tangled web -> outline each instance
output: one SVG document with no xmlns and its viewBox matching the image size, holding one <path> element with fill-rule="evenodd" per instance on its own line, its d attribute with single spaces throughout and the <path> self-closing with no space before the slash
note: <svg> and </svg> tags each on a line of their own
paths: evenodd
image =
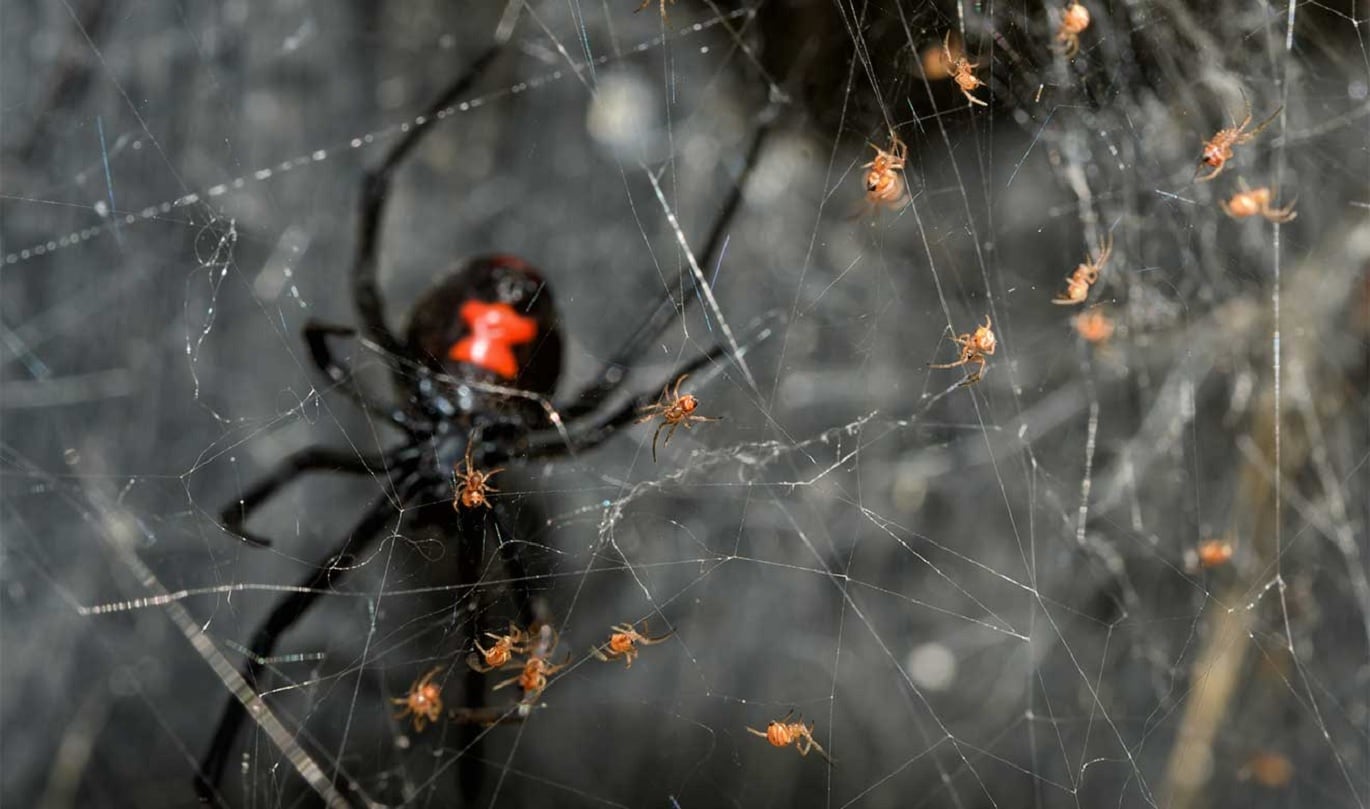
<svg viewBox="0 0 1370 809">
<path fill-rule="evenodd" d="M 1072 57 L 1057 36 L 1065 6 L 799 0 L 638 4 L 625 0 L 354 6 L 142 3 L 125 9 L 75 1 L 5 8 L 0 243 L 3 457 L 3 795 L 18 806 L 185 806 L 223 705 L 236 697 L 255 706 L 209 799 L 224 806 L 536 806 L 1365 807 L 1370 800 L 1370 470 L 1370 55 L 1364 4 L 1085 0 L 1091 18 Z M 681 312 L 631 371 L 629 389 L 652 399 L 688 358 L 723 347 L 687 384 L 708 417 L 652 449 L 654 425 L 630 426 L 600 447 L 550 462 L 509 463 L 492 497 L 514 517 L 508 535 L 480 537 L 480 575 L 457 583 L 460 532 L 414 528 L 413 515 L 436 504 L 398 499 L 391 471 L 301 477 L 251 519 L 273 545 L 253 548 L 224 529 L 219 514 L 291 453 L 316 444 L 367 457 L 396 444 L 394 428 L 315 370 L 299 331 L 309 319 L 356 324 L 350 279 L 362 175 L 415 127 L 432 129 L 400 170 L 382 229 L 381 276 L 392 325 L 463 257 L 512 252 L 542 268 L 566 347 L 562 391 L 589 380 L 668 290 Z M 567 663 L 524 711 L 514 687 L 475 694 L 465 684 L 472 638 L 510 625 L 516 586 L 528 589 Z M 239 675 L 264 616 L 317 570 L 329 578 L 251 683 Z M 417 379 L 414 362 L 368 340 L 341 341 L 363 384 L 388 401 L 393 378 Z M 1264 128 L 1209 183 L 1195 180 L 1203 142 L 1246 115 Z M 868 204 L 864 165 L 896 137 L 908 147 L 897 204 Z M 481 52 L 502 42 L 500 58 L 472 91 L 428 121 L 425 106 Z M 382 535 L 363 555 L 327 558 L 369 503 L 389 496 Z M 615 625 L 647 621 L 652 638 L 629 666 L 591 654 Z M 394 704 L 433 670 L 445 707 L 421 732 Z M 1222 208 L 1245 185 L 1298 212 L 1291 222 L 1231 218 Z M 793 712 L 832 763 L 748 733 Z M 973 385 L 954 339 L 987 322 L 998 342 Z M 1113 245 L 1082 303 L 1057 306 L 1071 271 Z M 740 177 L 743 191 L 715 261 L 705 261 L 704 241 Z M 946 56 L 973 63 L 975 105 L 946 74 Z M 500 562 L 505 543 L 529 562 L 520 578 Z"/>
</svg>

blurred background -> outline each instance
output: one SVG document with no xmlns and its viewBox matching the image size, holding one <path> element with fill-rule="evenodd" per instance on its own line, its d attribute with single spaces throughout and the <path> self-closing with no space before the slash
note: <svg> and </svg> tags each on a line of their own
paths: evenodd
<svg viewBox="0 0 1370 809">
<path fill-rule="evenodd" d="M 465 256 L 518 254 L 545 274 L 565 346 L 562 399 L 592 377 L 671 288 L 682 312 L 630 373 L 630 390 L 654 396 L 688 357 L 725 346 L 686 386 L 715 421 L 679 431 L 652 462 L 652 425 L 630 426 L 597 450 L 550 462 L 513 463 L 495 482 L 532 570 L 528 584 L 571 659 L 526 719 L 463 735 L 463 708 L 512 705 L 511 689 L 471 693 L 462 674 L 472 632 L 502 630 L 513 615 L 509 577 L 493 547 L 475 588 L 454 586 L 450 563 L 462 537 L 407 529 L 415 504 L 397 501 L 381 541 L 337 569 L 311 611 L 283 635 L 258 686 L 281 731 L 248 721 L 209 800 L 216 806 L 372 806 L 1365 807 L 1370 801 L 1370 497 L 1370 65 L 1364 4 L 1083 0 L 1091 19 L 1068 59 L 1060 5 L 767 0 L 636 5 L 635 0 L 534 0 L 524 3 L 6 1 L 0 12 L 0 611 L 0 795 L 7 806 L 183 807 L 253 633 L 291 585 L 321 569 L 370 501 L 393 491 L 384 476 L 308 475 L 283 490 L 251 523 L 275 545 L 255 549 L 223 530 L 217 515 L 292 452 L 317 444 L 360 454 L 395 446 L 403 437 L 313 369 L 299 330 L 310 319 L 356 324 L 350 281 L 362 176 L 481 52 L 504 41 L 497 60 L 399 168 L 381 232 L 380 276 L 391 324 Z M 907 205 L 869 205 L 863 167 L 894 135 L 907 144 Z M 1277 115 L 1210 183 L 1194 181 L 1203 142 L 1246 115 Z M 588 655 L 614 624 L 645 619 L 669 641 L 645 648 L 630 669 Z M 413 366 L 369 343 L 336 343 L 378 399 Z M 421 733 L 396 716 L 393 701 L 436 665 L 446 712 Z M 982 380 L 965 386 L 954 341 L 989 318 L 999 342 Z M 1219 207 L 1248 184 L 1297 209 L 1296 221 L 1233 220 Z M 748 734 L 794 711 L 836 765 Z M 1112 253 L 1083 304 L 1054 305 L 1072 272 L 1111 239 Z M 947 76 L 943 42 L 980 79 L 975 107 Z M 722 218 L 727 244 L 696 272 L 709 231 Z M 745 176 L 737 213 L 724 218 L 729 191 Z"/>
</svg>

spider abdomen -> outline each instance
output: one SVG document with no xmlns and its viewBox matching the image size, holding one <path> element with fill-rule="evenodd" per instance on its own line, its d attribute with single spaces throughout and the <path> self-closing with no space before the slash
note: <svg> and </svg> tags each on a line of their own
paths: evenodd
<svg viewBox="0 0 1370 809">
<path fill-rule="evenodd" d="M 460 381 L 479 380 L 546 395 L 553 393 L 561 370 L 561 341 L 556 310 L 547 284 L 531 266 L 512 255 L 495 255 L 466 260 L 417 301 L 411 312 L 407 341 L 414 354 L 426 359 L 430 365 Z"/>
</svg>

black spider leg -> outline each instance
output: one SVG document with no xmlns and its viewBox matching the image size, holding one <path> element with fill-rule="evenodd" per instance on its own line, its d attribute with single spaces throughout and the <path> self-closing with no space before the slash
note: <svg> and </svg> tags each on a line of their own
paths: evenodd
<svg viewBox="0 0 1370 809">
<path fill-rule="evenodd" d="M 526 568 L 510 527 L 513 523 L 508 513 L 508 501 L 496 496 L 489 499 L 489 508 L 462 506 L 455 496 L 453 502 L 459 517 L 458 534 L 467 545 L 476 544 L 482 555 L 486 539 L 492 537 L 497 544 L 515 602 L 517 613 L 516 624 L 526 628 L 533 623 L 538 613 L 534 607 Z M 473 432 L 471 439 L 475 447 L 472 462 L 476 469 L 489 469 L 511 460 L 509 455 L 493 448 L 499 445 L 482 439 L 482 429 L 478 427 Z M 454 496 L 458 481 L 453 478 Z M 475 563 L 480 565 L 481 559 L 476 558 Z"/>
<path fill-rule="evenodd" d="M 589 418 L 603 401 L 621 386 L 629 368 L 674 317 L 683 314 L 690 301 L 688 296 L 677 311 L 673 298 L 682 288 L 677 282 L 667 292 L 644 322 L 637 328 L 624 345 L 605 365 L 597 379 L 578 392 L 569 403 L 556 409 L 564 418 L 566 434 L 553 427 L 524 435 L 515 445 L 506 449 L 507 455 L 491 456 L 491 462 L 500 463 L 513 456 L 527 460 L 572 454 L 598 446 L 639 415 L 639 411 L 657 400 L 661 386 L 626 401 L 617 408 L 596 418 Z M 732 218 L 739 208 L 747 182 L 758 161 L 764 143 L 775 124 L 775 117 L 768 115 L 758 128 L 749 147 L 743 167 L 710 233 L 700 267 L 711 266 Z M 726 346 L 716 345 L 708 351 L 674 370 L 670 379 L 677 379 L 713 362 L 725 353 Z"/>
<path fill-rule="evenodd" d="M 248 517 L 282 488 L 297 478 L 314 471 L 338 472 L 357 475 L 382 474 L 395 461 L 382 456 L 371 456 L 324 447 L 315 446 L 303 449 L 287 457 L 267 476 L 258 481 L 235 501 L 224 508 L 220 515 L 220 522 L 225 530 L 254 546 L 268 547 L 273 544 L 271 540 L 249 531 L 245 526 Z"/>
<path fill-rule="evenodd" d="M 504 507 L 499 503 L 495 503 L 489 516 L 501 557 L 515 602 L 518 615 L 517 621 L 519 625 L 526 628 L 534 624 L 538 612 L 534 607 L 530 579 L 514 534 L 509 528 L 511 522 L 506 515 Z"/>
<path fill-rule="evenodd" d="M 357 333 L 355 328 L 311 320 L 304 326 L 303 335 L 309 348 L 312 362 L 350 398 L 371 414 L 377 414 L 396 426 L 412 434 L 416 432 L 431 432 L 431 427 L 416 422 L 415 418 L 399 407 L 380 403 L 371 399 L 359 386 L 351 368 L 336 358 L 327 339 L 333 336 L 355 337 Z"/>
<path fill-rule="evenodd" d="M 488 513 L 484 507 L 458 508 L 458 535 L 461 539 L 458 546 L 458 597 L 474 602 L 480 597 L 475 585 L 480 577 Z M 459 785 L 466 804 L 473 805 L 479 795 L 484 783 L 484 770 L 482 745 L 481 741 L 484 729 L 477 726 L 462 725 L 456 730 L 458 749 L 464 751 L 457 766 Z M 463 685 L 463 692 L 469 705 L 477 710 L 485 706 L 485 675 L 467 665 Z M 465 642 L 472 650 L 480 636 L 479 611 L 473 611 L 467 626 Z M 525 605 L 520 603 L 521 614 Z"/>
<path fill-rule="evenodd" d="M 567 421 L 576 419 L 595 409 L 623 383 L 630 369 L 647 349 L 674 319 L 685 314 L 698 295 L 683 295 L 684 274 L 678 280 L 672 283 L 647 316 L 612 357 L 606 361 L 598 377 L 578 392 L 566 406 L 557 409 Z M 768 116 L 754 133 L 741 171 L 712 227 L 699 260 L 700 269 L 706 269 L 714 264 L 730 224 L 740 206 L 746 185 L 757 163 L 763 145 L 775 124 L 775 116 Z"/>
<path fill-rule="evenodd" d="M 543 430 L 528 435 L 521 439 L 512 451 L 512 455 L 524 461 L 577 453 L 594 448 L 610 438 L 626 425 L 640 417 L 640 410 L 660 400 L 660 390 L 644 393 L 627 400 L 617 408 L 592 419 L 587 417 L 567 424 L 569 443 L 558 430 Z M 726 352 L 726 346 L 717 345 L 704 354 L 697 357 L 673 371 L 673 378 L 693 373 L 702 367 L 714 362 Z"/>
<path fill-rule="evenodd" d="M 530 580 L 518 546 L 511 531 L 505 503 L 496 496 L 488 508 L 457 506 L 457 594 L 473 606 L 478 606 L 479 592 L 477 586 L 483 572 L 486 542 L 492 539 L 497 543 L 517 613 L 515 624 L 524 628 L 531 627 L 537 616 L 530 588 Z M 478 724 L 460 723 L 456 731 L 457 749 L 462 751 L 457 768 L 458 785 L 467 804 L 474 804 L 483 789 L 485 778 L 483 741 L 487 728 Z M 468 666 L 464 674 L 463 691 L 467 711 L 482 712 L 486 705 L 486 675 Z M 459 610 L 472 616 L 466 626 L 464 644 L 475 651 L 477 642 L 483 638 L 479 609 Z M 472 463 L 479 468 L 490 468 L 494 465 L 484 443 Z M 472 440 L 480 442 L 478 433 Z"/>
<path fill-rule="evenodd" d="M 385 495 L 374 501 L 352 530 L 332 549 L 325 562 L 299 581 L 300 590 L 289 593 L 274 607 L 264 623 L 254 632 L 241 674 L 254 689 L 258 689 L 258 679 L 266 666 L 265 659 L 272 654 L 279 639 L 313 604 L 326 589 L 346 575 L 348 569 L 334 567 L 339 561 L 360 556 L 381 536 L 387 522 L 394 519 L 395 502 L 406 503 L 416 490 L 433 482 L 419 472 L 406 472 L 396 486 L 395 498 Z M 222 712 L 209 749 L 200 763 L 195 779 L 195 790 L 201 802 L 210 802 L 214 799 L 230 753 L 246 717 L 246 712 L 241 702 L 231 696 Z"/>
<path fill-rule="evenodd" d="M 440 93 L 422 116 L 422 120 L 411 127 L 389 150 L 380 164 L 366 173 L 363 182 L 359 211 L 357 252 L 351 274 L 354 300 L 366 336 L 392 355 L 402 353 L 400 341 L 386 323 L 383 298 L 378 281 L 378 257 L 381 227 L 394 173 L 400 164 L 441 117 L 446 117 L 445 111 L 478 80 L 502 49 L 502 44 L 496 44 L 479 56 L 466 71 Z"/>
</svg>

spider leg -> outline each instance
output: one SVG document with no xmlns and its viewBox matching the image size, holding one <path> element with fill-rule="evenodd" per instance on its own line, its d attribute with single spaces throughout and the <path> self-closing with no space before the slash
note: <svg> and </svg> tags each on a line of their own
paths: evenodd
<svg viewBox="0 0 1370 809">
<path fill-rule="evenodd" d="M 1113 248 L 1113 236 L 1110 232 L 1101 243 L 1099 251 L 1093 262 L 1093 266 L 1096 272 L 1101 269 L 1111 256 Z"/>
<path fill-rule="evenodd" d="M 1281 105 L 1266 119 L 1244 134 L 1242 142 L 1244 143 L 1253 139 L 1271 124 L 1280 114 L 1283 110 L 1283 105 Z M 1250 119 L 1250 115 L 1248 113 L 1248 123 Z"/>
<path fill-rule="evenodd" d="M 478 598 L 475 587 L 481 576 L 481 566 L 487 534 L 487 510 L 464 509 L 458 514 L 457 581 L 459 598 L 467 601 Z M 457 729 L 457 745 L 466 752 L 458 760 L 458 779 L 463 796 L 467 803 L 473 803 L 483 785 L 482 747 L 477 726 L 464 725 Z M 465 674 L 464 691 L 468 707 L 479 709 L 485 706 L 484 678 L 481 672 L 469 667 Z M 473 615 L 467 622 L 467 641 L 474 644 L 480 634 L 479 623 Z M 520 614 L 520 622 L 526 618 Z"/>
<path fill-rule="evenodd" d="M 531 579 L 519 549 L 519 542 L 514 538 L 515 534 L 508 528 L 509 522 L 503 504 L 496 504 L 491 507 L 489 515 L 495 528 L 496 540 L 510 583 L 518 616 L 517 623 L 528 626 L 535 620 L 537 613 L 529 587 Z"/>
<path fill-rule="evenodd" d="M 652 452 L 653 462 L 657 463 L 657 440 L 663 429 L 667 426 L 667 422 L 662 421 L 655 430 L 652 441 Z M 667 439 L 669 442 L 669 434 Z"/>
<path fill-rule="evenodd" d="M 1292 202 L 1283 208 L 1267 209 L 1264 213 L 1265 218 L 1271 222 L 1286 223 L 1295 219 L 1298 215 L 1293 209 L 1295 204 Z"/>
<path fill-rule="evenodd" d="M 286 485 L 302 475 L 314 471 L 332 471 L 360 475 L 384 473 L 387 468 L 387 458 L 379 456 L 366 456 L 351 452 L 322 447 L 309 447 L 290 455 L 267 476 L 257 482 L 236 500 L 224 508 L 218 517 L 224 529 L 248 543 L 258 547 L 268 547 L 273 544 L 271 540 L 253 533 L 244 527 L 248 517 Z"/>
<path fill-rule="evenodd" d="M 492 687 L 492 690 L 499 690 L 519 681 L 522 675 L 521 673 L 502 681 Z"/>
<path fill-rule="evenodd" d="M 483 674 L 503 667 L 487 666 L 483 663 L 482 656 L 475 653 L 470 653 L 467 657 L 467 665 L 473 670 Z M 481 649 L 478 643 L 476 648 Z"/>
<path fill-rule="evenodd" d="M 646 619 L 642 623 L 642 634 L 638 634 L 637 642 L 644 645 L 651 645 L 659 643 L 669 639 L 674 635 L 674 631 L 669 631 L 664 635 L 657 637 L 651 637 L 647 636 L 649 629 Z"/>
<path fill-rule="evenodd" d="M 303 335 L 309 348 L 312 363 L 331 380 L 350 398 L 368 412 L 379 415 L 401 429 L 412 433 L 419 427 L 411 416 L 400 408 L 375 402 L 360 388 L 350 368 L 335 358 L 327 339 L 332 336 L 356 337 L 356 330 L 350 327 L 334 325 L 311 320 L 303 329 Z"/>
<path fill-rule="evenodd" d="M 627 401 L 617 409 L 593 418 L 582 416 L 583 424 L 567 424 L 570 435 L 569 446 L 557 430 L 545 430 L 531 433 L 511 451 L 515 456 L 527 460 L 560 455 L 573 454 L 596 447 L 611 437 L 623 426 L 632 422 L 643 407 L 651 403 L 655 394 L 646 394 Z M 723 346 L 716 346 L 688 363 L 680 370 L 692 372 L 718 359 L 727 349 Z M 762 339 L 770 333 L 768 329 L 761 335 Z"/>
<path fill-rule="evenodd" d="M 1203 176 L 1199 176 L 1203 169 L 1207 164 L 1201 161 L 1196 169 L 1195 176 L 1197 182 L 1205 182 L 1210 181 L 1220 174 L 1225 169 L 1225 161 L 1214 168 L 1212 172 Z"/>
<path fill-rule="evenodd" d="M 817 753 L 830 766 L 835 766 L 835 762 L 823 748 L 810 735 L 806 737 L 809 742 L 809 747 L 812 751 Z"/>
<path fill-rule="evenodd" d="M 976 370 L 965 377 L 956 387 L 967 387 L 976 383 L 981 380 L 987 363 L 984 357 L 978 355 L 969 359 L 968 362 L 977 362 L 978 366 Z"/>
<path fill-rule="evenodd" d="M 955 362 L 942 364 L 929 364 L 928 368 L 939 369 L 945 369 L 959 367 L 967 363 L 970 360 L 967 358 L 963 358 Z"/>
<path fill-rule="evenodd" d="M 463 510 L 459 513 L 458 592 L 470 592 L 464 598 L 474 598 L 474 588 L 480 578 L 486 538 L 493 532 L 509 581 L 511 593 L 518 613 L 516 623 L 530 626 L 535 614 L 528 573 L 513 534 L 508 528 L 504 504 L 496 504 L 485 510 Z M 465 724 L 456 729 L 457 744 L 464 752 L 458 763 L 458 780 L 467 803 L 474 803 L 484 784 L 484 767 L 482 749 L 481 730 L 478 725 Z M 485 706 L 485 685 L 482 671 L 473 666 L 466 670 L 464 688 L 468 710 L 482 710 Z M 467 641 L 478 648 L 479 622 L 473 618 L 469 623 Z M 494 687 L 499 688 L 519 680 L 520 674 Z"/>
<path fill-rule="evenodd" d="M 329 553 L 323 562 L 300 581 L 298 590 L 292 591 L 276 604 L 264 623 L 254 632 L 242 673 L 247 682 L 255 687 L 280 637 L 304 615 L 326 588 L 346 574 L 346 569 L 334 569 L 335 560 L 361 554 L 377 540 L 388 522 L 394 519 L 394 501 L 387 495 L 376 500 L 354 527 Z M 195 791 L 202 802 L 212 802 L 220 782 L 232 748 L 247 715 L 242 701 L 235 695 L 225 705 L 214 733 L 210 747 L 201 761 L 195 777 Z M 396 492 L 401 501 L 406 500 L 424 479 L 421 475 L 412 472 L 396 485 Z"/>
<path fill-rule="evenodd" d="M 629 371 L 673 319 L 683 316 L 698 296 L 684 294 L 682 277 L 671 285 L 617 352 L 605 362 L 598 376 L 558 409 L 567 421 L 576 419 L 596 409 L 621 386 Z M 701 269 L 714 265 L 732 220 L 740 207 L 746 185 L 758 161 L 762 147 L 773 127 L 773 122 L 768 120 L 757 129 L 749 146 L 742 169 L 708 235 L 703 252 L 698 257 Z"/>
<path fill-rule="evenodd" d="M 663 446 L 669 443 L 670 440 L 683 422 L 688 428 L 688 422 L 677 421 L 670 424 L 669 428 L 667 431 L 665 439 L 663 442 Z M 655 460 L 655 452 L 654 454 L 654 462 Z"/>
<path fill-rule="evenodd" d="M 398 167 L 425 135 L 432 131 L 440 113 L 448 108 L 478 80 L 502 49 L 502 44 L 496 44 L 480 55 L 467 70 L 447 86 L 433 101 L 422 116 L 423 123 L 413 126 L 393 144 L 379 165 L 367 172 L 364 178 L 358 213 L 358 239 L 351 274 L 354 301 L 366 335 L 389 353 L 401 353 L 401 342 L 387 324 L 384 313 L 384 303 L 377 276 L 381 226 L 393 176 Z"/>
<path fill-rule="evenodd" d="M 627 401 L 614 410 L 596 415 L 584 414 L 574 422 L 568 421 L 566 427 L 569 440 L 558 430 L 549 428 L 530 432 L 506 451 L 512 456 L 527 460 L 557 456 L 572 455 L 595 447 L 612 437 L 621 427 L 633 421 L 643 408 L 652 403 L 652 394 L 645 394 Z M 675 371 L 676 375 L 692 373 L 722 356 L 727 348 L 719 344 Z M 773 330 L 771 323 L 772 318 L 770 315 L 763 317 L 739 348 L 744 353 L 770 336 Z"/>
</svg>

